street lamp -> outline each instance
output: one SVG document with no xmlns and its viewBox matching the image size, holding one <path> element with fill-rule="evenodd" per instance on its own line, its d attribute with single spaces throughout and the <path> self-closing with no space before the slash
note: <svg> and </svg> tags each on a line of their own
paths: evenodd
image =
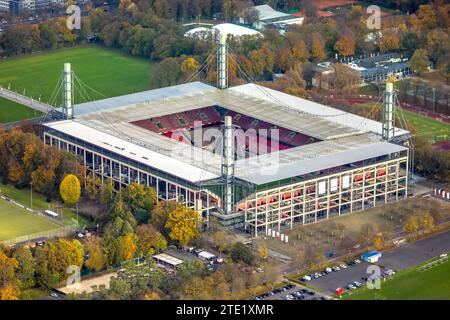
<svg viewBox="0 0 450 320">
<path fill-rule="evenodd" d="M 33 188 L 33 184 L 34 183 L 30 182 L 31 191 L 30 195 L 31 209 L 33 209 L 33 196 L 32 198 L 33 191 L 32 186 Z"/>
</svg>

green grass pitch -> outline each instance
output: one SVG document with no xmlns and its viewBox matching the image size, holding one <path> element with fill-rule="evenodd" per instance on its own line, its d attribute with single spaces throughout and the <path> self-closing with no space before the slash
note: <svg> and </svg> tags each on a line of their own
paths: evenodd
<svg viewBox="0 0 450 320">
<path fill-rule="evenodd" d="M 418 272 L 416 267 L 400 272 L 391 279 L 381 283 L 381 289 L 377 290 L 374 289 L 370 290 L 365 287 L 352 292 L 352 294 L 343 297 L 344 299 L 361 300 L 373 300 L 377 299 L 396 300 L 404 299 L 405 300 L 420 300 L 429 299 L 450 300 L 450 262 L 448 259 L 445 263 L 423 272 Z"/>
<path fill-rule="evenodd" d="M 64 62 L 71 62 L 74 73 L 87 85 L 103 95 L 98 94 L 88 90 L 88 94 L 92 100 L 97 100 L 105 97 L 112 97 L 145 90 L 149 88 L 149 77 L 154 64 L 151 60 L 129 56 L 119 51 L 93 45 L 63 49 L 4 60 L 0 62 L 0 86 L 22 93 L 35 99 L 41 98 L 42 102 L 48 102 L 61 74 Z M 0 99 L 0 105 L 5 104 L 5 107 L 0 107 L 0 123 L 33 117 L 34 110 L 22 115 L 16 105 L 9 106 Z M 75 103 L 84 102 L 86 97 L 81 96 L 76 89 L 75 98 Z M 14 107 L 17 111 L 5 113 L 4 108 L 10 109 Z M 61 95 L 58 95 L 58 103 L 61 103 Z"/>
<path fill-rule="evenodd" d="M 417 130 L 417 134 L 420 136 L 428 137 L 431 143 L 442 141 L 450 138 L 450 123 L 436 120 L 432 118 L 412 112 L 405 110 L 401 109 L 396 111 L 397 115 L 400 116 L 403 114 L 404 119 Z M 360 106 L 364 106 L 375 105 L 371 102 L 369 103 L 360 104 Z M 401 127 L 401 123 L 396 123 L 396 127 Z"/>
<path fill-rule="evenodd" d="M 431 139 L 440 140 L 444 140 L 449 138 L 450 132 L 450 123 L 444 122 L 439 121 L 413 112 L 402 110 L 403 115 L 408 122 L 415 127 L 419 135 L 428 137 Z"/>
<path fill-rule="evenodd" d="M 29 212 L 7 201 L 0 199 L 0 241 L 3 241 L 11 239 L 44 231 L 60 228 L 59 225 L 49 219 Z"/>
</svg>

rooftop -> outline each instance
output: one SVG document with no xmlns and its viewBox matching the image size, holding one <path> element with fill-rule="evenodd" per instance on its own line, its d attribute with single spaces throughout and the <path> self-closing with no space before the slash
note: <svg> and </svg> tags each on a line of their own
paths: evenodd
<svg viewBox="0 0 450 320">
<path fill-rule="evenodd" d="M 135 125 L 130 122 L 216 105 L 315 138 L 321 141 L 267 154 L 238 160 L 235 164 L 235 177 L 252 183 L 260 184 L 278 180 L 369 158 L 400 151 L 404 148 L 381 140 L 382 124 L 378 122 L 349 113 L 254 84 L 247 84 L 223 90 L 197 82 L 80 104 L 75 106 L 76 119 L 49 123 L 45 125 L 124 156 L 194 183 L 218 178 L 221 173 L 221 156 L 203 148 L 187 144 Z M 407 134 L 405 130 L 396 128 L 396 135 Z"/>
<path fill-rule="evenodd" d="M 202 38 L 206 35 L 216 32 L 226 36 L 231 35 L 237 37 L 244 36 L 249 35 L 247 36 L 252 36 L 256 35 L 263 36 L 260 32 L 249 28 L 234 24 L 228 23 L 224 23 L 215 25 L 211 28 L 200 27 L 192 29 L 186 32 L 184 36 L 191 37 L 198 37 Z"/>
<path fill-rule="evenodd" d="M 266 4 L 267 5 L 260 5 L 253 7 L 258 11 L 259 15 L 259 21 L 262 21 L 268 23 L 278 22 L 281 21 L 295 19 L 303 19 L 303 17 L 298 16 L 289 14 L 274 10 L 272 7 Z"/>
</svg>

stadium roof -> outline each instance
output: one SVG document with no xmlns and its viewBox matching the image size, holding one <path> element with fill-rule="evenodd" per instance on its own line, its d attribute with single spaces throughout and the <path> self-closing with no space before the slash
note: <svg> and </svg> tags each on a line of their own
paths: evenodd
<svg viewBox="0 0 450 320">
<path fill-rule="evenodd" d="M 319 171 L 361 161 L 365 159 L 373 158 L 406 150 L 408 148 L 386 142 L 380 142 L 356 148 L 350 148 L 346 150 L 337 150 L 330 154 L 319 154 L 309 153 L 308 158 L 294 158 L 289 162 L 285 164 L 281 161 L 277 161 L 276 155 L 268 154 L 258 157 L 253 164 L 253 166 L 247 166 L 245 171 L 238 175 L 239 178 L 258 185 L 297 176 Z M 282 161 L 284 157 L 279 157 Z"/>
<path fill-rule="evenodd" d="M 208 34 L 213 32 L 217 32 L 221 34 L 226 36 L 231 35 L 236 37 L 248 35 L 252 36 L 253 35 L 258 35 L 263 36 L 260 32 L 249 28 L 234 24 L 228 23 L 224 23 L 215 25 L 211 28 L 207 28 L 203 27 L 195 28 L 190 30 L 185 33 L 185 36 L 190 37 L 202 37 L 202 33 Z"/>
<path fill-rule="evenodd" d="M 321 141 L 263 155 L 237 160 L 235 166 L 235 177 L 257 184 L 278 180 L 312 171 L 340 165 L 343 161 L 347 163 L 391 153 L 402 148 L 381 140 L 382 124 L 353 114 L 253 84 L 247 84 L 223 90 L 197 82 L 80 104 L 74 107 L 76 116 L 74 120 L 62 121 L 44 124 L 49 127 L 155 168 L 194 183 L 218 178 L 221 174 L 221 156 L 204 149 L 187 144 L 132 124 L 129 122 L 217 105 L 315 138 Z M 408 131 L 396 128 L 396 135 L 404 134 Z"/>
<path fill-rule="evenodd" d="M 206 171 L 200 168 L 192 166 L 175 158 L 149 149 L 123 139 L 118 136 L 101 131 L 72 120 L 66 120 L 45 124 L 50 128 L 63 132 L 68 135 L 88 142 L 94 145 L 136 161 L 179 177 L 188 181 L 193 182 L 218 178 L 218 175 Z"/>
</svg>

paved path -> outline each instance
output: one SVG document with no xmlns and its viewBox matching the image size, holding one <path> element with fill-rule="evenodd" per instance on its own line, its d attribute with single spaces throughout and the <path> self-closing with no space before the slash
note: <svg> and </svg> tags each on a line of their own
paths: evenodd
<svg viewBox="0 0 450 320">
<path fill-rule="evenodd" d="M 50 110 L 54 108 L 53 107 L 47 104 L 33 99 L 24 95 L 12 91 L 2 87 L 0 87 L 0 97 L 7 99 L 26 106 L 44 113 L 46 113 Z"/>
</svg>

